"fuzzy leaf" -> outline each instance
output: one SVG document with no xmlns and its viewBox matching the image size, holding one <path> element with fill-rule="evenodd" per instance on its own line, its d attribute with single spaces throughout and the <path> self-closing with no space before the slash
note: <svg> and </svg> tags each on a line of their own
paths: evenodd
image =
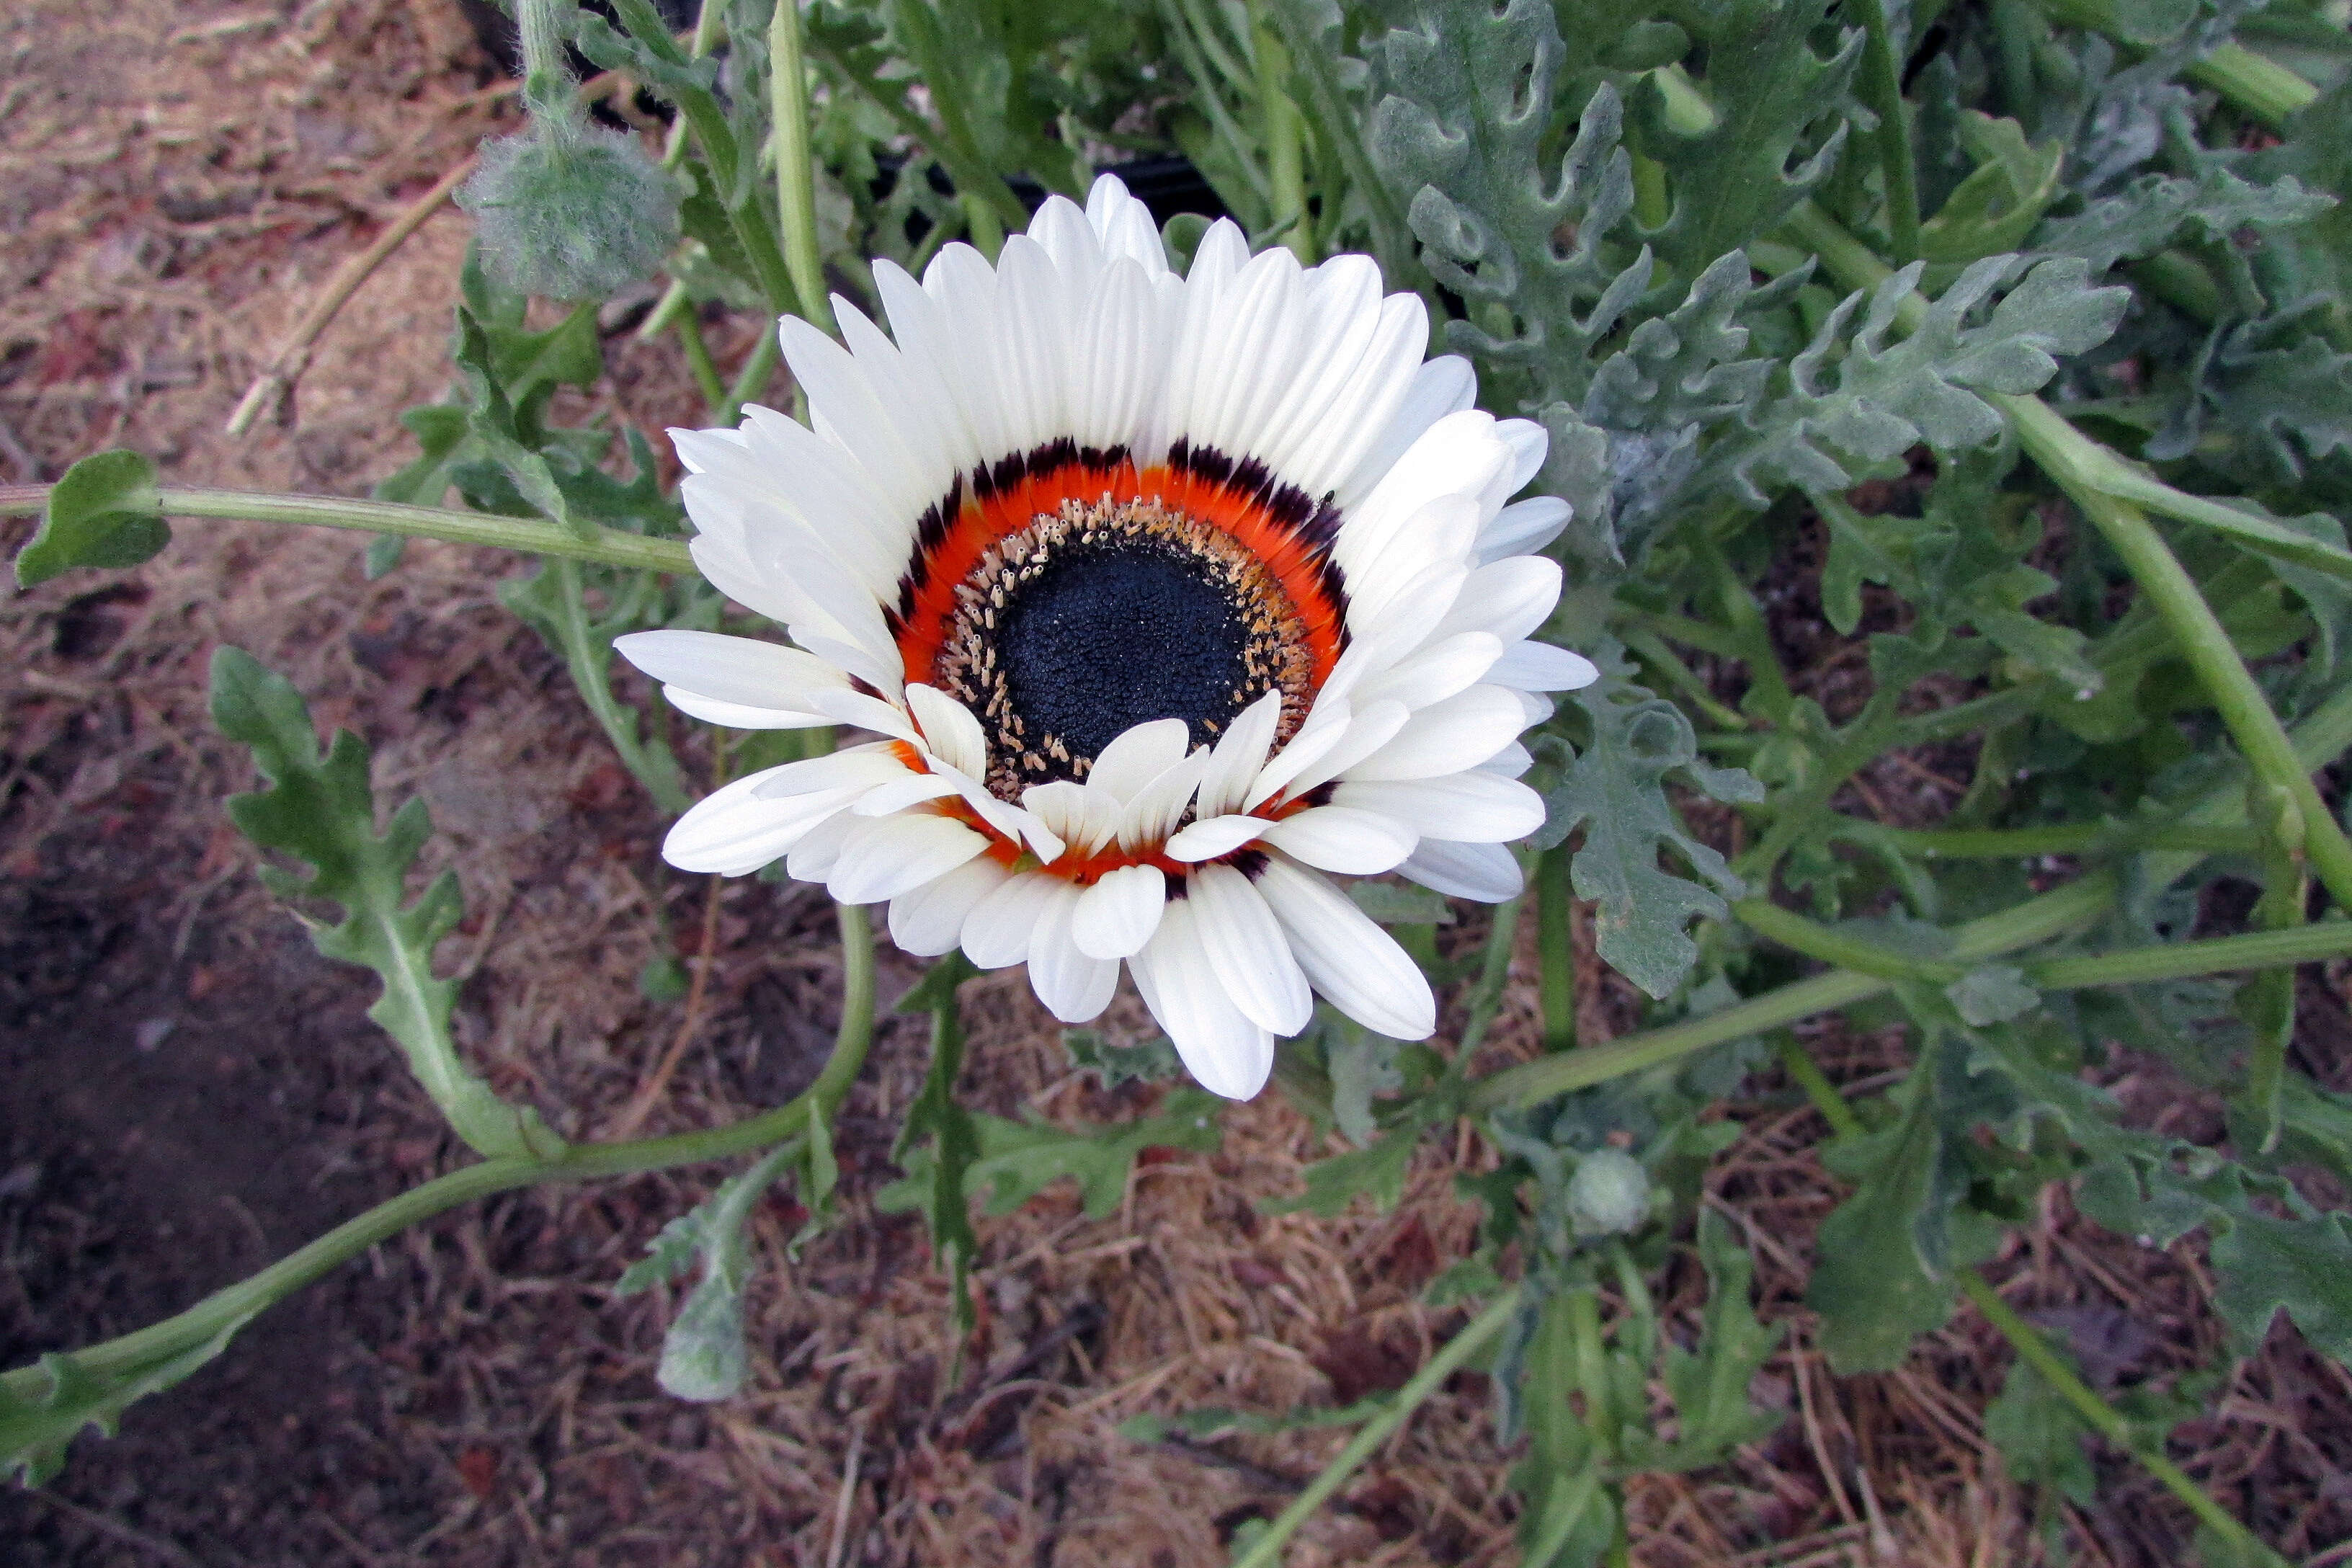
<svg viewBox="0 0 2352 1568">
<path fill-rule="evenodd" d="M 2242 1346 L 2258 1346 L 2277 1312 L 2285 1311 L 2311 1346 L 2352 1367 L 2352 1217 L 2338 1212 L 2292 1221 L 2248 1212 L 2239 1215 L 2213 1240 L 2211 1254 L 2219 1288 L 2215 1304 Z"/>
<path fill-rule="evenodd" d="M 197 1343 L 166 1351 L 121 1368 L 97 1372 L 70 1352 L 44 1355 L 35 1367 L 9 1373 L 7 1382 L 0 1384 L 0 1476 L 13 1469 L 24 1486 L 42 1486 L 62 1468 L 70 1442 L 83 1430 L 93 1426 L 110 1437 L 121 1413 L 135 1401 L 177 1384 L 219 1354 L 259 1309 L 223 1324 L 213 1336 Z"/>
<path fill-rule="evenodd" d="M 1563 837 L 1580 825 L 1587 837 L 1571 862 L 1571 885 L 1579 897 L 1593 900 L 1600 956 L 1654 997 L 1664 997 L 1679 984 L 1698 952 L 1684 928 L 1693 918 L 1722 919 L 1727 898 L 1741 897 L 1745 887 L 1717 851 L 1686 832 L 1663 790 L 1668 775 L 1678 775 L 1721 800 L 1760 800 L 1761 789 L 1744 773 L 1699 764 L 1695 731 L 1679 707 L 1639 686 L 1621 644 L 1604 638 L 1591 652 L 1602 678 L 1570 697 L 1591 726 L 1586 745 L 1547 797 L 1549 830 Z M 1675 876 L 1658 865 L 1661 848 L 1670 848 L 1713 887 Z"/>
<path fill-rule="evenodd" d="M 1695 1349 L 1668 1344 L 1661 1372 L 1676 1410 L 1678 1434 L 1675 1442 L 1645 1462 L 1645 1468 L 1681 1472 L 1720 1463 L 1742 1445 L 1761 1440 L 1780 1426 L 1785 1415 L 1750 1404 L 1750 1384 L 1780 1343 L 1786 1325 L 1759 1322 L 1750 1300 L 1754 1262 L 1718 1212 L 1710 1207 L 1699 1211 L 1696 1245 L 1710 1282 L 1710 1290 Z"/>
<path fill-rule="evenodd" d="M 311 926 L 314 943 L 324 955 L 373 968 L 384 985 L 369 1016 L 403 1047 L 413 1071 L 462 1139 L 484 1156 L 549 1156 L 564 1146 L 533 1110 L 508 1105 L 461 1061 L 448 1026 L 457 985 L 432 973 L 433 948 L 463 917 L 462 899 L 455 872 L 445 871 L 414 904 L 404 904 L 404 878 L 432 830 L 425 803 L 413 799 L 395 812 L 384 835 L 377 836 L 366 746 L 354 733 L 341 731 L 322 761 L 306 706 L 292 686 L 237 648 L 223 647 L 212 661 L 212 714 L 224 735 L 250 748 L 270 789 L 231 797 L 226 807 L 238 828 L 260 847 L 289 851 L 312 865 L 310 878 L 265 868 L 264 880 L 282 897 L 327 899 L 342 909 L 339 924 Z"/>
<path fill-rule="evenodd" d="M 2336 205 L 2331 196 L 2306 189 L 2291 175 L 2263 186 L 2250 183 L 2222 168 L 2213 166 L 2194 179 L 2155 174 L 2143 175 L 2118 195 L 2095 202 L 2078 213 L 2042 224 L 2031 248 L 2036 252 L 2074 256 L 2084 259 L 2091 276 L 2097 278 L 2122 260 L 2144 258 L 2185 239 L 2226 243 L 2242 228 L 2305 224 Z"/>
<path fill-rule="evenodd" d="M 1679 128 L 1656 81 L 1645 79 L 1631 103 L 1641 150 L 1665 164 L 1674 198 L 1671 216 L 1663 228 L 1646 234 L 1662 258 L 1685 277 L 1695 276 L 1716 258 L 1774 229 L 1830 176 L 1851 129 L 1843 116 L 1864 37 L 1861 28 L 1830 25 L 1828 0 L 1725 0 L 1695 13 L 1703 41 L 1710 45 L 1704 86 L 1716 112 L 1703 132 Z M 1824 33 L 1831 54 L 1817 53 L 1815 38 Z"/>
<path fill-rule="evenodd" d="M 971 1112 L 978 1150 L 966 1173 L 965 1190 L 987 1194 L 986 1211 L 994 1216 L 1009 1214 L 1058 1179 L 1068 1176 L 1077 1183 L 1085 1213 L 1093 1219 L 1105 1218 L 1118 1206 L 1133 1161 L 1147 1148 L 1157 1146 L 1201 1152 L 1215 1149 L 1222 1138 L 1217 1117 L 1220 1101 L 1204 1091 L 1184 1088 L 1170 1094 L 1158 1115 L 1129 1124 L 1067 1131 L 1040 1122 L 1023 1122 Z M 900 1157 L 908 1177 L 877 1194 L 877 1205 L 887 1213 L 915 1207 L 921 1186 L 929 1175 L 930 1150 L 919 1149 Z"/>
<path fill-rule="evenodd" d="M 1110 1089 L 1129 1081 L 1149 1083 L 1166 1081 L 1182 1075 L 1181 1063 L 1171 1043 L 1161 1036 L 1131 1047 L 1114 1047 L 1091 1029 L 1071 1028 L 1063 1030 L 1060 1039 L 1074 1067 L 1094 1073 L 1101 1089 Z"/>
<path fill-rule="evenodd" d="M 16 557 L 15 571 L 20 587 L 29 588 L 76 567 L 120 569 L 139 565 L 160 552 L 171 539 L 170 525 L 163 519 L 153 465 L 143 454 L 118 447 L 78 460 L 51 489 L 38 531 Z"/>
</svg>

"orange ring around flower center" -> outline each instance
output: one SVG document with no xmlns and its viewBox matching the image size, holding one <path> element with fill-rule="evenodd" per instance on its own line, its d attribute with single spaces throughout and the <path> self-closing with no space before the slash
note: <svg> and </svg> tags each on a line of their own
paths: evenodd
<svg viewBox="0 0 2352 1568">
<path fill-rule="evenodd" d="M 1344 616 L 1320 546 L 1277 516 L 1259 493 L 1181 468 L 1160 465 L 1143 471 L 1125 458 L 1103 465 L 1073 458 L 1029 472 L 983 495 L 966 494 L 939 538 L 921 552 L 898 615 L 892 616 L 908 680 L 934 684 L 958 604 L 957 591 L 975 572 L 992 549 L 1041 519 L 1058 514 L 1066 503 L 1116 506 L 1150 500 L 1224 532 L 1262 562 L 1288 599 L 1305 630 L 1311 668 L 1309 692 L 1318 689 L 1339 658 Z"/>
</svg>

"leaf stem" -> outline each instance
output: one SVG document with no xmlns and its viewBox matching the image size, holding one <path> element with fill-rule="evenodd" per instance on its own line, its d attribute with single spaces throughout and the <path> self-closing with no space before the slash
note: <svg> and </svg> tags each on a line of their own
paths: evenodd
<svg viewBox="0 0 2352 1568">
<path fill-rule="evenodd" d="M 406 1227 L 472 1200 L 517 1187 L 637 1173 L 725 1159 L 803 1135 L 813 1108 L 830 1121 L 859 1073 L 871 1044 L 874 1020 L 875 973 L 873 936 L 863 909 L 844 906 L 839 910 L 843 949 L 843 1007 L 833 1052 L 811 1088 L 782 1106 L 718 1128 L 627 1142 L 574 1144 L 550 1158 L 504 1157 L 482 1161 L 422 1184 L 352 1218 L 278 1261 L 169 1319 L 71 1354 L 77 1368 L 101 1376 L 131 1371 L 205 1344 L 369 1247 Z M 37 1402 L 48 1392 L 49 1375 L 39 1366 L 27 1366 L 0 1374 L 0 1387 L 12 1396 Z"/>
<path fill-rule="evenodd" d="M 1508 1322 L 1518 1308 L 1522 1287 L 1514 1286 L 1496 1300 L 1432 1358 L 1399 1392 L 1392 1405 L 1360 1428 L 1340 1452 L 1230 1567 L 1271 1568 L 1279 1563 L 1288 1541 L 1391 1435 L 1465 1363 Z"/>
<path fill-rule="evenodd" d="M 2209 1529 L 2238 1548 L 2233 1560 L 2252 1564 L 2275 1560 L 2242 1522 L 2216 1501 L 2155 1445 L 2144 1442 L 2132 1431 L 2129 1422 L 2092 1390 L 2033 1326 L 2024 1321 L 1973 1268 L 1955 1269 L 1957 1283 L 1980 1314 L 2014 1347 L 2020 1358 L 2032 1367 L 2092 1428 L 2138 1460 Z"/>
<path fill-rule="evenodd" d="M 167 487 L 158 491 L 161 515 L 216 518 L 330 527 L 439 539 L 609 565 L 689 575 L 696 570 L 684 542 L 599 527 L 586 536 L 551 521 L 339 497 L 249 492 L 223 489 Z M 0 486 L 0 516 L 38 514 L 46 510 L 52 485 Z"/>
<path fill-rule="evenodd" d="M 824 284 L 814 217 L 814 171 L 809 129 L 809 107 L 799 0 L 777 0 L 769 31 L 771 108 L 776 162 L 775 169 L 784 261 L 804 319 L 828 332 L 835 331 L 835 321 Z"/>
</svg>

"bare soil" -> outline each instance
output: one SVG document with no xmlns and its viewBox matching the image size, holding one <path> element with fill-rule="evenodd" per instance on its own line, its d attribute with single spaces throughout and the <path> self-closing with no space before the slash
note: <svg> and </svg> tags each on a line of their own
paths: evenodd
<svg viewBox="0 0 2352 1568">
<path fill-rule="evenodd" d="M 1332 1431 L 1145 1447 L 1115 1431 L 1139 1412 L 1340 1403 L 1401 1382 L 1462 1320 L 1417 1292 L 1472 1244 L 1475 1213 L 1451 1186 L 1475 1140 L 1424 1149 L 1399 1210 L 1326 1220 L 1258 1212 L 1325 1149 L 1277 1096 L 1232 1112 L 1219 1153 L 1148 1158 L 1114 1216 L 1087 1222 L 1065 1187 L 982 1227 L 984 1319 L 953 1382 L 944 1289 L 913 1221 L 874 1212 L 893 1131 L 923 1071 L 921 1031 L 888 1022 L 842 1128 L 843 1223 L 790 1262 L 791 1204 L 761 1214 L 750 1392 L 709 1408 L 667 1400 L 651 1375 L 669 1300 L 611 1294 L 625 1265 L 722 1171 L 507 1194 L 387 1243 L 253 1325 L 216 1363 L 89 1439 L 50 1489 L 0 1493 L 0 1558 L 31 1565 L 160 1564 L 1212 1564 L 1243 1521 L 1276 1512 L 1344 1440 Z M 252 773 L 204 715 L 205 661 L 235 643 L 295 679 L 322 726 L 350 725 L 374 745 L 380 797 L 427 799 L 470 912 L 440 957 L 464 974 L 462 1043 L 506 1092 L 530 1096 L 568 1136 L 605 1134 L 689 1020 L 636 986 L 649 957 L 699 954 L 709 886 L 660 865 L 660 818 L 608 756 L 557 664 L 493 598 L 509 558 L 428 544 L 370 584 L 357 539 L 198 521 L 135 574 L 73 576 L 0 604 L 0 1363 L 104 1338 L 174 1311 L 394 1192 L 462 1162 L 364 1012 L 373 982 L 318 957 L 219 807 Z M 358 492 L 406 458 L 397 411 L 441 393 L 463 218 L 436 216 L 343 312 L 288 404 L 242 442 L 219 432 L 257 365 L 331 272 L 499 122 L 496 87 L 454 9 L 436 0 L 26 2 L 0 24 L 0 475 L 23 483 L 118 443 L 152 452 L 177 481 Z M 1811 1151 L 1823 1129 L 1777 1080 L 1760 1075 L 1726 1112 L 1746 1129 L 1710 1185 L 1759 1247 L 1763 1306 L 1792 1331 L 1756 1391 L 1791 1419 L 1723 1471 L 1636 1489 L 1636 1558 L 1647 1565 L 1965 1564 L 2041 1561 L 2032 1500 L 2003 1478 L 1980 1427 L 2008 1352 L 1966 1316 L 1890 1375 L 1834 1380 L 1811 1349 L 1800 1298 L 1812 1226 L 1836 1199 Z M 831 911 L 814 892 L 745 879 L 717 892 L 709 1002 L 645 1131 L 702 1126 L 775 1102 L 805 1083 L 832 1035 L 837 972 Z M 2282 1330 L 2174 1454 L 2294 1558 L 2352 1538 L 2352 1382 Z M 1421 1565 L 1516 1561 L 1486 1380 L 1462 1373 L 1306 1532 L 1293 1563 Z M 2084 1225 L 2056 1198 L 1991 1273 L 2114 1385 L 2167 1379 L 2216 1353 L 2206 1265 L 2191 1245 L 2155 1253 Z M 1148 1111 L 1157 1090 L 1099 1091 L 1072 1070 L 1016 974 L 974 984 L 967 1098 L 996 1112 L 1100 1122 Z M 2126 1565 L 2183 1561 L 2187 1521 L 2139 1470 L 2102 1453 L 2100 1500 L 2065 1521 L 2075 1560 Z M 652 432 L 694 413 L 680 362 L 619 336 L 593 409 Z M 1934 755 L 1871 776 L 1855 807 L 1906 821 L 1948 805 Z M 2337 979 L 2310 977 L 2305 1064 L 2340 1088 L 2352 1069 Z M 1773 607 L 1831 705 L 1850 679 L 1792 583 Z M 1861 1082 L 1901 1065 L 1895 1042 L 1828 1029 L 1814 1043 L 1835 1078 Z M 2193 1128 L 2213 1110 L 2153 1073 L 2121 1086 L 2155 1119 Z M 1535 1049 L 1528 963 L 1492 1040 L 1498 1059 Z M 1631 998 L 1593 986 L 1587 1034 L 1631 1026 Z M 730 364 L 764 325 L 714 324 Z M 1678 1266 L 1667 1300 L 1692 1313 L 1704 1282 Z M 914 973 L 886 957 L 886 998 Z M 1142 1034 L 1131 998 L 1109 1029 Z"/>
</svg>

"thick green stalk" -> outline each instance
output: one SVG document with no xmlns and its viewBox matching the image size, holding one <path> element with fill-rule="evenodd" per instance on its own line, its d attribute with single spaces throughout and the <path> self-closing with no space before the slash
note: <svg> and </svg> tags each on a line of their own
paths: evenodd
<svg viewBox="0 0 2352 1568">
<path fill-rule="evenodd" d="M 771 100 L 780 219 L 785 264 L 804 318 L 830 333 L 836 328 L 824 284 L 815 227 L 813 161 L 809 132 L 809 104 L 802 38 L 799 0 L 777 0 L 769 33 Z"/>
<path fill-rule="evenodd" d="M 2057 855 L 2105 855 L 2147 847 L 2189 850 L 2200 854 L 2251 852 L 2260 845 L 2252 828 L 2165 825 L 2137 834 L 2130 826 L 2113 822 L 2073 823 L 2006 829 L 1906 829 L 1858 821 L 1853 825 L 1859 834 L 1899 850 L 1930 858 L 2023 858 Z"/>
<path fill-rule="evenodd" d="M 1958 1285 L 1979 1311 L 2014 1347 L 2019 1355 L 2059 1394 L 2095 1431 L 2134 1456 L 2205 1525 L 2237 1549 L 2232 1561 L 2251 1564 L 2278 1561 L 2238 1520 L 2202 1489 L 2155 1445 L 2141 1441 L 2127 1421 L 2089 1388 L 2033 1326 L 2024 1321 L 1975 1269 L 1964 1268 L 1955 1271 Z"/>
<path fill-rule="evenodd" d="M 1290 1539 L 1421 1405 L 1507 1324 L 1517 1310 L 1522 1288 L 1515 1286 L 1499 1297 L 1437 1353 L 1399 1391 L 1391 1406 L 1360 1428 L 1341 1451 L 1307 1487 L 1232 1564 L 1232 1568 L 1275 1568 Z"/>
<path fill-rule="evenodd" d="M 1373 248 L 1391 288 L 1410 287 L 1422 274 L 1412 238 L 1395 195 L 1373 166 L 1355 114 L 1348 106 L 1329 53 L 1307 16 L 1304 0 L 1267 0 L 1271 15 L 1282 33 L 1307 92 L 1309 106 L 1345 169 L 1353 193 L 1362 200 L 1371 230 Z"/>
<path fill-rule="evenodd" d="M 843 1008 L 832 1054 L 812 1087 L 783 1106 L 724 1126 L 666 1137 L 615 1143 L 577 1143 L 548 1160 L 513 1157 L 483 1161 L 415 1187 L 331 1230 L 277 1262 L 167 1320 L 73 1353 L 75 1364 L 98 1376 L 127 1372 L 205 1345 L 361 1252 L 413 1225 L 477 1198 L 521 1186 L 633 1174 L 732 1157 L 803 1135 L 812 1108 L 829 1120 L 838 1111 L 870 1048 L 874 1019 L 874 941 L 863 910 L 845 907 L 840 911 L 844 969 Z M 37 1402 L 48 1392 L 49 1375 L 37 1365 L 0 1373 L 0 1387 L 17 1398 Z"/>
<path fill-rule="evenodd" d="M 552 563 L 561 595 L 556 624 L 567 668 L 583 700 L 629 773 L 645 787 L 665 816 L 678 816 L 692 804 L 673 755 L 667 749 L 647 747 L 641 734 L 641 714 L 614 697 L 611 687 L 610 644 L 598 637 L 590 624 L 579 563 L 566 560 Z"/>
<path fill-rule="evenodd" d="M 2136 501 L 2180 494 L 2130 468 L 2120 458 L 2080 433 L 2039 398 L 1994 393 L 1988 397 L 2008 416 L 2023 448 L 2098 528 L 2168 626 L 2258 777 L 2290 793 L 2303 816 L 2303 851 L 2337 904 L 2352 910 L 2352 846 L 2295 756 L 2285 731 L 2213 611 Z M 1893 270 L 1811 203 L 1801 205 L 1789 225 L 1791 235 L 1818 254 L 1826 268 L 1848 288 L 1874 288 Z M 1907 329 L 1925 320 L 1926 301 L 1915 293 L 1905 301 L 1898 318 Z M 2229 513 L 2222 526 L 2243 531 L 2248 519 L 2208 501 L 2194 510 Z"/>
<path fill-rule="evenodd" d="M 781 358 L 780 333 L 771 327 L 761 332 L 717 412 L 717 425 L 729 428 L 740 422 L 743 405 L 762 396 Z"/>
<path fill-rule="evenodd" d="M 695 569 L 684 542 L 598 528 L 588 537 L 551 521 L 339 497 L 261 493 L 207 488 L 165 487 L 159 491 L 161 516 L 204 517 L 322 526 L 495 546 L 524 552 L 676 574 L 691 574 Z M 50 485 L 0 486 L 0 516 L 41 514 L 47 508 Z"/>
<path fill-rule="evenodd" d="M 2352 921 L 2331 921 L 2221 938 L 2125 950 L 2121 952 L 2049 961 L 2026 967 L 2027 979 L 2042 989 L 2063 989 L 2142 984 L 2238 971 L 2268 970 L 2352 955 Z"/>
<path fill-rule="evenodd" d="M 2320 97 L 2318 89 L 2292 70 L 2234 43 L 2225 44 L 2189 68 L 2189 75 L 2201 84 L 2216 90 L 2231 102 L 2277 129 Z"/>
</svg>

